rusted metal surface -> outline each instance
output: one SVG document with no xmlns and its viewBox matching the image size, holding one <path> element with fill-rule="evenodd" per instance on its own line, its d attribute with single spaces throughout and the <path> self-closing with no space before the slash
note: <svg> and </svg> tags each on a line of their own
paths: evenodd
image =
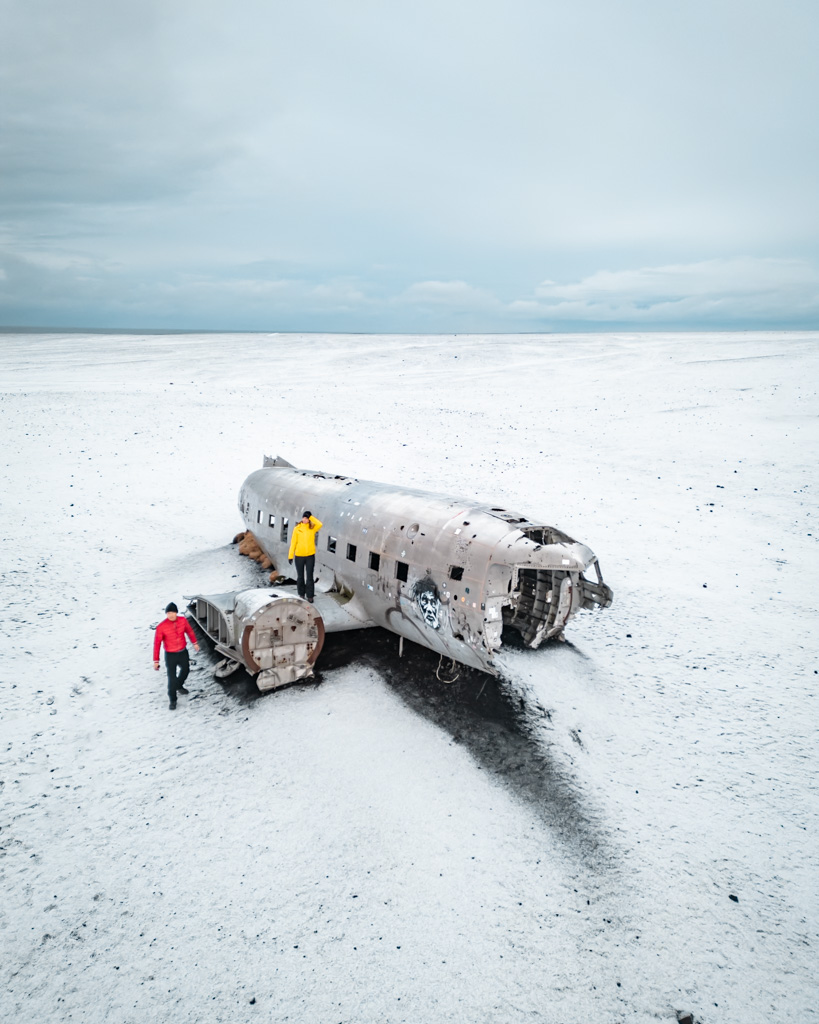
<svg viewBox="0 0 819 1024">
<path fill-rule="evenodd" d="M 291 531 L 307 508 L 324 523 L 316 542 L 316 591 L 344 596 L 345 619 L 383 627 L 464 664 L 495 674 L 494 655 L 501 645 L 504 625 L 518 630 L 527 646 L 534 647 L 559 634 L 580 609 L 606 608 L 612 603 L 612 590 L 604 583 L 593 550 L 552 527 L 533 522 L 522 514 L 460 498 L 296 468 L 284 460 L 265 457 L 263 468 L 251 474 L 240 489 L 239 508 L 244 522 L 279 571 L 285 572 Z"/>
</svg>

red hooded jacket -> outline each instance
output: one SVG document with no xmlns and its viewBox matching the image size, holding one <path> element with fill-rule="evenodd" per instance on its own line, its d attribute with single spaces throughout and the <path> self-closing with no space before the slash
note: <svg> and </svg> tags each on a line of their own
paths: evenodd
<svg viewBox="0 0 819 1024">
<path fill-rule="evenodd" d="M 186 634 L 194 645 L 198 642 L 185 616 L 179 615 L 173 622 L 167 618 L 160 622 L 155 631 L 153 654 L 153 661 L 159 661 L 160 645 L 164 643 L 166 653 L 180 652 L 186 648 Z"/>
</svg>

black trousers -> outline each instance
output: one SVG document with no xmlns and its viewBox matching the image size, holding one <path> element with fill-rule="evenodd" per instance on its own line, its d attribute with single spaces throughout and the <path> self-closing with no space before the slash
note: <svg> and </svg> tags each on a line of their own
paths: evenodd
<svg viewBox="0 0 819 1024">
<path fill-rule="evenodd" d="M 175 703 L 177 698 L 177 689 L 183 685 L 190 671 L 190 663 L 188 649 L 176 652 L 165 652 L 165 660 L 168 679 L 168 692 L 169 700 Z"/>
<path fill-rule="evenodd" d="M 314 577 L 315 555 L 307 556 L 295 556 L 295 562 L 297 573 L 297 589 L 299 597 L 306 597 L 311 600 L 314 598 Z"/>
</svg>

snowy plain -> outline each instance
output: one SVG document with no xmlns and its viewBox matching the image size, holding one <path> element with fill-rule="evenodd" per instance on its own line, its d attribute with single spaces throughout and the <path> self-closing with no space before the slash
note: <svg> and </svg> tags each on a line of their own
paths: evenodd
<svg viewBox="0 0 819 1024">
<path fill-rule="evenodd" d="M 0 1018 L 3 1022 L 284 1021 L 360 1024 L 466 1022 L 570 1024 L 671 1021 L 684 1009 L 704 1024 L 819 1020 L 817 834 L 817 501 L 819 333 L 526 336 L 135 335 L 55 334 L 0 335 L 2 654 L 0 665 Z M 596 551 L 615 600 L 610 610 L 573 619 L 566 639 L 535 652 L 509 647 L 495 697 L 517 712 L 496 717 L 457 683 L 442 694 L 410 677 L 394 648 L 324 669 L 320 681 L 260 697 L 213 679 L 214 656 L 202 649 L 177 712 L 168 712 L 164 675 L 151 670 L 151 632 L 168 600 L 262 583 L 265 576 L 229 543 L 239 528 L 237 490 L 267 453 L 301 466 L 492 500 L 561 528 Z"/>
</svg>

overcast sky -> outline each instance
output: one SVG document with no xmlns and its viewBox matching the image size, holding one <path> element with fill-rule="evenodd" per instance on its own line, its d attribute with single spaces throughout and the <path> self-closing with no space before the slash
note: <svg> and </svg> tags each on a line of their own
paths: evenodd
<svg viewBox="0 0 819 1024">
<path fill-rule="evenodd" d="M 641 328 L 819 327 L 819 4 L 812 0 L 422 0 L 401 4 L 383 0 L 134 0 L 0 0 L 0 324 L 284 330 L 493 331 Z"/>
</svg>

